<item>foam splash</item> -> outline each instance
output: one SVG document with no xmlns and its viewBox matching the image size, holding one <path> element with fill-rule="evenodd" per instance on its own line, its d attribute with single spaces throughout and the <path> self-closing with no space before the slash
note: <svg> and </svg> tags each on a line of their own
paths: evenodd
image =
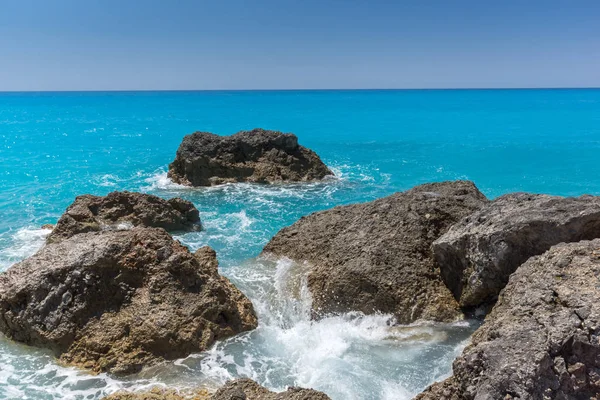
<svg viewBox="0 0 600 400">
<path fill-rule="evenodd" d="M 42 247 L 45 242 L 46 237 L 50 234 L 51 230 L 29 227 L 20 229 L 13 234 L 9 231 L 3 235 L 8 243 L 7 246 L 0 249 L 0 271 L 3 271 L 11 265 L 33 254 Z"/>
<path fill-rule="evenodd" d="M 162 190 L 167 190 L 165 191 L 173 190 L 177 191 L 182 190 L 189 190 L 193 188 L 173 182 L 167 175 L 167 171 L 159 171 L 144 180 L 146 185 L 142 186 L 141 190 L 145 191 Z"/>
<path fill-rule="evenodd" d="M 10 342 L 0 336 L 0 390 L 11 398 L 72 399 L 97 399 L 121 389 L 142 390 L 158 385 L 187 389 L 203 387 L 214 389 L 229 379 L 248 377 L 273 390 L 284 390 L 289 386 L 311 387 L 326 392 L 333 400 L 374 399 L 409 399 L 433 381 L 449 374 L 452 360 L 462 348 L 474 327 L 467 322 L 447 325 L 433 324 L 397 326 L 392 315 L 351 313 L 331 316 L 317 321 L 311 320 L 311 297 L 307 285 L 308 266 L 285 259 L 260 258 L 223 269 L 223 273 L 251 298 L 259 317 L 259 327 L 255 330 L 220 342 L 206 352 L 154 367 L 127 379 L 117 379 L 103 374 L 93 376 L 73 368 L 62 367 L 46 352 Z M 18 231 L 13 238 L 29 242 L 29 246 L 14 247 L 14 251 L 22 258 L 40 246 L 48 232 L 30 229 Z M 240 229 L 251 230 L 255 222 L 243 212 L 228 214 L 228 219 Z"/>
<path fill-rule="evenodd" d="M 310 317 L 311 297 L 306 285 L 307 266 L 284 259 L 275 260 L 259 259 L 250 264 L 242 265 L 224 271 L 236 284 L 252 298 L 260 323 L 256 330 L 219 343 L 205 354 L 193 355 L 180 362 L 189 368 L 202 373 L 207 381 L 220 382 L 242 376 L 247 376 L 274 390 L 283 390 L 288 386 L 304 386 L 324 391 L 334 399 L 409 399 L 433 381 L 449 374 L 451 361 L 462 348 L 473 327 L 467 322 L 452 324 L 417 324 L 406 326 L 397 326 L 392 315 L 364 315 L 360 313 L 349 313 L 331 316 L 314 322 Z"/>
</svg>

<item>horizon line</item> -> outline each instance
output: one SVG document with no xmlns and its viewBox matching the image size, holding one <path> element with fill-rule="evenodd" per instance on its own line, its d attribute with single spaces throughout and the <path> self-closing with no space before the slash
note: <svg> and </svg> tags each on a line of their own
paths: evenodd
<svg viewBox="0 0 600 400">
<path fill-rule="evenodd" d="M 112 93 L 143 92 L 269 92 L 304 91 L 433 91 L 488 90 L 595 90 L 600 89 L 600 86 L 558 86 L 556 87 L 470 87 L 426 88 L 297 88 L 275 89 L 261 89 L 257 88 L 247 89 L 83 89 L 73 90 L 69 89 L 65 90 L 0 90 L 0 93 Z"/>
</svg>

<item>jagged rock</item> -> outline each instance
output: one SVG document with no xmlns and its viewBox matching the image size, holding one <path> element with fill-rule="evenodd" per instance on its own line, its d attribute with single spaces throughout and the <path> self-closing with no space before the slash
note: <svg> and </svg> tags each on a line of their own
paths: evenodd
<svg viewBox="0 0 600 400">
<path fill-rule="evenodd" d="M 452 227 L 448 232 L 434 242 L 433 247 L 434 257 L 441 270 L 443 279 L 462 307 L 472 307 L 493 302 L 514 271 L 531 256 L 542 254 L 553 245 L 563 242 L 576 242 L 600 237 L 600 197 L 586 196 L 570 198 L 522 193 L 516 193 L 500 197 Z"/>
<path fill-rule="evenodd" d="M 88 195 L 78 196 L 62 216 L 47 239 L 48 242 L 56 242 L 80 233 L 107 230 L 127 229 L 134 226 L 157 227 L 163 228 L 169 231 L 192 231 L 200 229 L 200 221 L 199 212 L 191 202 L 178 198 L 166 200 L 153 195 L 123 191 L 124 192 L 113 192 L 105 196 L 98 196 Z"/>
<path fill-rule="evenodd" d="M 352 311 L 361 311 L 365 313 L 382 312 L 395 314 L 399 323 L 407 323 L 420 319 L 443 321 L 452 321 L 462 316 L 457 303 L 442 281 L 434 265 L 430 250 L 432 242 L 445 232 L 454 223 L 484 205 L 487 201 L 471 181 L 456 181 L 427 184 L 368 203 L 337 207 L 304 217 L 291 226 L 283 229 L 266 245 L 264 253 L 287 257 L 298 262 L 308 262 L 310 270 L 308 284 L 313 297 L 313 309 L 316 316 L 329 313 Z"/>
<path fill-rule="evenodd" d="M 225 278 L 217 274 L 216 253 L 207 247 L 193 254 L 161 228 L 135 228 L 125 231 L 107 231 L 78 234 L 55 243 L 48 244 L 33 256 L 15 265 L 0 275 L 0 330 L 8 337 L 27 344 L 51 349 L 63 362 L 98 372 L 104 371 L 120 374 L 137 372 L 143 367 L 205 350 L 216 341 L 256 327 L 257 321 L 251 302 Z"/>
<path fill-rule="evenodd" d="M 41 229 L 50 230 L 54 229 L 54 225 L 50 224 L 45 224 L 41 226 Z"/>
<path fill-rule="evenodd" d="M 173 389 L 167 389 L 156 387 L 150 390 L 142 392 L 136 392 L 120 391 L 108 396 L 102 398 L 105 400 L 210 400 L 212 396 L 207 390 L 201 390 L 193 392 L 183 392 Z"/>
<path fill-rule="evenodd" d="M 238 379 L 229 382 L 215 393 L 211 400 L 329 400 L 328 396 L 321 392 L 310 389 L 306 389 L 294 387 L 290 388 L 283 392 L 279 393 L 275 393 L 270 391 L 249 379 Z"/>
<path fill-rule="evenodd" d="M 255 129 L 250 131 L 242 131 L 230 136 L 220 136 L 206 132 L 198 132 L 185 136 L 176 154 L 176 158 L 169 166 L 168 176 L 175 182 L 186 185 L 197 186 L 207 186 L 231 182 L 250 182 L 267 183 L 291 181 L 308 181 L 319 180 L 332 173 L 315 152 L 299 145 L 297 137 L 292 134 L 260 129 Z"/>
<path fill-rule="evenodd" d="M 475 400 L 509 399 L 531 400 L 554 399 L 561 400 L 600 399 L 600 294 L 600 239 L 557 245 L 542 255 L 533 257 L 517 269 L 500 295 L 496 304 L 482 326 L 474 333 L 471 343 L 453 365 L 453 376 L 442 382 L 434 384 L 416 398 L 420 400 Z"/>
<path fill-rule="evenodd" d="M 288 390 L 280 393 L 271 392 L 250 379 L 239 379 L 228 382 L 214 394 L 210 394 L 204 390 L 199 391 L 195 393 L 184 393 L 173 390 L 156 388 L 146 392 L 137 393 L 125 392 L 119 392 L 104 398 L 106 400 L 329 400 L 329 397 L 323 393 L 311 389 L 295 388 L 288 388 Z"/>
</svg>

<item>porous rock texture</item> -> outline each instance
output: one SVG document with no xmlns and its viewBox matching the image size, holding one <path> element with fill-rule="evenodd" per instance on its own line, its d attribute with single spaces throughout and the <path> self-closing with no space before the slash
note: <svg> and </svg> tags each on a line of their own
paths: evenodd
<svg viewBox="0 0 600 400">
<path fill-rule="evenodd" d="M 122 192 L 113 192 L 105 196 L 82 195 L 77 197 L 61 217 L 48 237 L 47 242 L 56 242 L 80 233 L 91 232 L 105 230 L 125 229 L 134 226 L 157 227 L 163 228 L 169 231 L 192 231 L 200 229 L 200 218 L 198 210 L 191 202 L 178 198 L 166 200 L 153 195 L 124 191 Z"/>
<path fill-rule="evenodd" d="M 495 301 L 499 292 L 507 283 L 510 275 L 524 262 L 532 256 L 541 254 L 554 245 L 563 242 L 572 242 L 600 238 L 600 197 L 591 196 L 571 197 L 563 197 L 522 193 L 515 193 L 499 197 L 452 227 L 449 231 L 435 241 L 432 248 L 446 285 L 450 288 L 462 307 L 474 307 Z"/>
<path fill-rule="evenodd" d="M 420 185 L 408 191 L 399 193 L 367 203 L 336 207 L 304 217 L 291 226 L 283 229 L 268 243 L 263 252 L 289 258 L 298 262 L 307 262 L 310 269 L 308 283 L 313 299 L 313 310 L 316 317 L 325 314 L 352 311 L 360 311 L 368 314 L 376 312 L 393 313 L 399 323 L 409 323 L 419 319 L 439 321 L 452 321 L 463 316 L 457 303 L 442 281 L 431 257 L 431 244 L 453 224 L 484 205 L 488 201 L 470 181 L 455 181 Z"/>
<path fill-rule="evenodd" d="M 230 136 L 221 136 L 207 132 L 198 132 L 185 136 L 177 151 L 175 160 L 169 165 L 168 176 L 176 183 L 193 186 L 208 186 L 225 183 L 238 182 L 246 182 L 269 183 L 295 181 L 315 181 L 333 174 L 321 160 L 317 154 L 311 150 L 299 145 L 297 137 L 293 134 L 261 129 L 256 129 L 249 131 L 242 131 Z"/>
<path fill-rule="evenodd" d="M 600 244 L 600 240 L 556 245 L 542 255 L 533 257 L 517 269 L 500 295 L 496 304 L 482 326 L 474 333 L 471 343 L 453 365 L 453 376 L 442 382 L 434 384 L 416 398 L 420 400 L 491 400 L 496 399 L 551 400 L 600 399 Z"/>
<path fill-rule="evenodd" d="M 143 367 L 205 350 L 216 341 L 256 327 L 257 321 L 251 302 L 225 278 L 218 274 L 216 253 L 206 246 L 193 254 L 161 228 L 136 227 L 130 230 L 81 233 L 55 243 L 47 244 L 35 255 L 13 266 L 0 275 L 0 330 L 8 337 L 27 344 L 51 349 L 64 363 L 79 366 L 95 372 L 122 374 L 137 372 Z"/>
<path fill-rule="evenodd" d="M 228 382 L 214 394 L 209 394 L 205 391 L 189 394 L 180 393 L 174 390 L 157 389 L 153 389 L 147 392 L 137 393 L 120 392 L 112 395 L 105 398 L 105 400 L 329 400 L 328 396 L 321 392 L 310 389 L 306 389 L 294 387 L 279 393 L 272 392 L 261 386 L 252 380 L 243 378 Z"/>
</svg>

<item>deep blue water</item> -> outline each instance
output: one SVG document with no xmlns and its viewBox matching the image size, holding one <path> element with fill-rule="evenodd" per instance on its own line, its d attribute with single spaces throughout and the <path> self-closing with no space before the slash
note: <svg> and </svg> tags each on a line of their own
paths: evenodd
<svg viewBox="0 0 600 400">
<path fill-rule="evenodd" d="M 148 379 L 194 385 L 198 376 L 224 368 L 220 378 L 247 374 L 276 389 L 289 384 L 311 385 L 327 391 L 335 398 L 392 398 L 401 391 L 406 398 L 448 371 L 459 339 L 432 343 L 424 347 L 432 360 L 422 370 L 412 371 L 410 356 L 428 358 L 414 349 L 391 352 L 381 337 L 364 337 L 365 332 L 380 329 L 383 321 L 336 321 L 334 326 L 351 336 L 323 339 L 325 324 L 311 324 L 299 316 L 284 323 L 275 320 L 288 312 L 279 285 L 286 266 L 264 266 L 253 259 L 272 235 L 305 214 L 337 205 L 371 200 L 425 182 L 458 179 L 472 179 L 489 198 L 517 190 L 561 195 L 600 194 L 600 90 L 460 90 L 147 92 L 0 93 L 0 270 L 33 253 L 43 242 L 42 224 L 54 222 L 77 195 L 86 193 L 101 194 L 123 189 L 150 192 L 167 198 L 176 195 L 192 200 L 200 209 L 206 230 L 178 238 L 193 249 L 208 243 L 219 253 L 222 273 L 230 277 L 257 303 L 264 304 L 262 333 L 248 338 L 249 343 L 224 345 L 209 372 L 199 366 L 185 378 L 162 378 L 162 373 Z M 167 181 L 165 173 L 183 136 L 199 129 L 228 135 L 254 126 L 296 133 L 301 144 L 314 149 L 337 174 L 338 179 L 316 184 L 292 185 L 228 185 L 205 189 L 184 189 Z M 0 390 L 32 398 L 60 398 L 78 392 L 63 381 L 41 380 L 36 365 L 53 365 L 47 356 L 0 338 Z M 283 359 L 293 350 L 299 353 L 291 364 L 274 366 L 267 363 L 226 365 L 222 355 L 228 351 L 242 353 L 260 348 L 253 358 Z M 365 376 L 365 383 L 344 384 L 346 363 L 366 351 L 375 355 L 374 348 L 386 348 L 379 356 L 361 360 L 364 364 L 352 374 Z M 331 376 L 302 358 L 301 352 L 322 345 L 330 358 L 321 359 Z M 312 338 L 305 346 L 290 350 L 291 333 Z M 280 353 L 266 355 L 266 339 L 282 340 Z M 379 381 L 372 376 L 383 364 L 393 366 Z M 19 392 L 29 387 L 27 378 L 40 383 L 35 392 Z M 270 303 L 264 291 L 275 290 L 277 307 Z M 24 365 L 14 364 L 23 354 L 32 359 Z M 339 377 L 328 363 L 340 363 Z M 100 396 L 105 381 L 89 397 Z M 275 339 L 263 330 L 272 327 L 276 332 Z M 259 286 L 265 280 L 272 286 Z"/>
</svg>

